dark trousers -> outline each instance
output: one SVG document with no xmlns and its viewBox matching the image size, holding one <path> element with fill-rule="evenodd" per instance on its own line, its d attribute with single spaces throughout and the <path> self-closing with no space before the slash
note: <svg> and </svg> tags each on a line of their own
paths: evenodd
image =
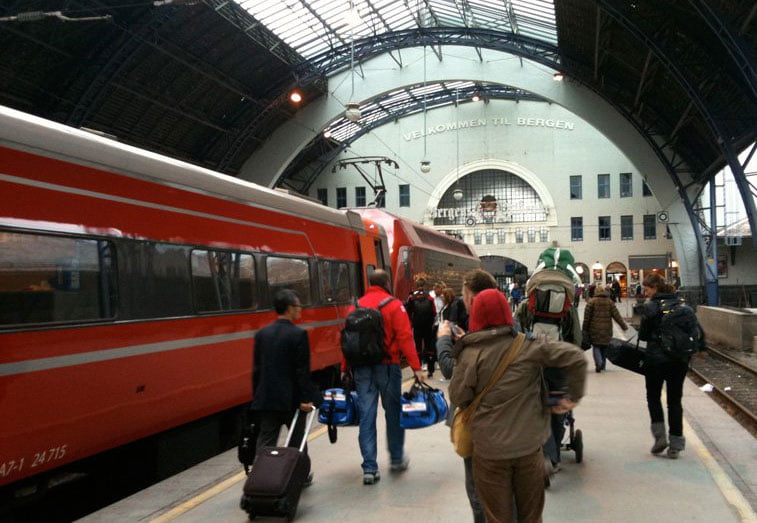
<svg viewBox="0 0 757 523">
<path fill-rule="evenodd" d="M 258 450 L 264 447 L 273 447 L 277 446 L 281 426 L 284 425 L 289 429 L 294 416 L 295 410 L 290 411 L 256 411 L 257 420 L 260 425 L 260 431 L 256 446 Z M 288 446 L 298 448 L 300 445 L 304 436 L 305 425 L 308 413 L 301 411 L 298 417 L 295 428 Z M 307 443 L 304 449 L 305 454 L 307 454 Z"/>
<path fill-rule="evenodd" d="M 475 489 L 475 484 L 473 476 L 472 461 L 472 457 L 464 458 L 465 484 L 465 488 L 473 514 L 474 523 L 486 523 L 484 512 Z"/>
<path fill-rule="evenodd" d="M 417 327 L 413 327 L 413 335 L 417 353 L 421 363 L 426 362 L 429 374 L 434 372 L 436 360 L 436 352 L 434 332 L 433 326 L 429 325 L 430 326 Z"/>
<path fill-rule="evenodd" d="M 494 459 L 490 456 L 480 456 L 474 453 L 473 458 L 473 472 L 477 492 L 485 513 L 487 523 L 509 523 L 513 521 L 513 500 L 517 509 L 517 522 L 522 523 L 541 523 L 545 498 L 543 457 L 541 449 L 536 449 L 533 453 L 518 458 L 508 459 Z"/>
<path fill-rule="evenodd" d="M 553 464 L 558 464 L 561 460 L 561 456 L 560 452 L 565 432 L 565 419 L 567 415 L 566 413 L 559 414 L 551 413 L 550 416 L 551 434 L 544 444 L 543 449 L 544 456 L 550 458 Z"/>
<path fill-rule="evenodd" d="M 609 345 L 601 345 L 593 344 L 593 356 L 596 367 L 600 370 L 604 370 L 606 366 L 606 351 Z"/>
<path fill-rule="evenodd" d="M 682 417 L 683 413 L 682 404 L 683 385 L 688 367 L 687 362 L 671 362 L 649 367 L 645 375 L 647 403 L 652 423 L 665 423 L 661 399 L 662 384 L 666 383 L 666 391 L 669 429 L 670 435 L 683 436 Z"/>
</svg>

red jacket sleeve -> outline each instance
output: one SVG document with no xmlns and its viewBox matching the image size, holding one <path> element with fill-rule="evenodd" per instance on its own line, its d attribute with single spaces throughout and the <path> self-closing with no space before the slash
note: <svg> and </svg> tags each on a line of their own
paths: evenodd
<svg viewBox="0 0 757 523">
<path fill-rule="evenodd" d="M 398 307 L 394 307 L 391 313 L 391 324 L 394 335 L 394 342 L 405 357 L 411 368 L 415 371 L 420 370 L 421 366 L 415 346 L 409 319 L 404 307 L 400 304 Z"/>
</svg>

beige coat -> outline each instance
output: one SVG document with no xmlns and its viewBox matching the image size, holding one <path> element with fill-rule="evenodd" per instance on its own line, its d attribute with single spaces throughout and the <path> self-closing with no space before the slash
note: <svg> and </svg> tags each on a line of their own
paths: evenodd
<svg viewBox="0 0 757 523">
<path fill-rule="evenodd" d="M 582 351 L 572 344 L 556 341 L 548 341 L 541 335 L 525 342 L 520 353 L 489 393 L 482 400 L 478 409 L 471 419 L 475 454 L 506 459 L 516 458 L 535 452 L 550 435 L 550 410 L 545 404 L 545 395 L 541 377 L 543 367 L 556 367 L 566 369 L 568 392 L 573 401 L 578 401 L 584 393 L 587 364 Z M 493 374 L 503 354 L 510 349 L 514 338 L 510 327 L 497 327 L 467 334 L 456 345 L 457 361 L 449 388 L 450 398 L 453 403 L 461 407 L 468 406 L 478 392 L 484 388 Z"/>
</svg>

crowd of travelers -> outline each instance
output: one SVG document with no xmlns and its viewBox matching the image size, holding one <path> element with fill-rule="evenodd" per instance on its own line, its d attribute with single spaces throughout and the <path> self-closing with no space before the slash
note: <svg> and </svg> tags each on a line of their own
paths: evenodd
<svg viewBox="0 0 757 523">
<path fill-rule="evenodd" d="M 421 383 L 433 376 L 437 368 L 449 383 L 450 425 L 455 408 L 475 407 L 469 419 L 473 443 L 472 455 L 463 459 L 465 487 L 475 522 L 541 521 L 545 498 L 545 476 L 559 469 L 565 417 L 584 396 L 587 361 L 582 350 L 592 349 L 596 373 L 605 371 L 614 320 L 624 331 L 629 328 L 615 305 L 620 296 L 619 284 L 578 286 L 569 251 L 547 249 L 530 279 L 501 292 L 493 275 L 479 269 L 465 274 L 460 295 L 442 281 L 429 282 L 423 276 L 416 279 L 414 289 L 405 301 L 392 297 L 389 274 L 381 269 L 371 272 L 367 291 L 355 306 L 379 310 L 383 325 L 385 355 L 379 363 L 353 366 L 343 359 L 342 378 L 351 378 L 360 412 L 358 441 L 362 458 L 363 485 L 374 485 L 381 479 L 377 457 L 377 419 L 379 397 L 384 411 L 390 473 L 407 471 L 410 459 L 404 449 L 405 430 L 400 426 L 401 357 Z M 307 332 L 295 325 L 302 308 L 295 291 L 287 290 L 277 293 L 273 303 L 279 318 L 256 334 L 253 370 L 253 401 L 250 408 L 259 418 L 258 448 L 275 445 L 281 425 L 289 426 L 295 410 L 310 411 L 319 404 L 319 393 L 309 381 L 309 353 Z M 662 315 L 677 298 L 674 289 L 655 273 L 645 278 L 633 292 L 638 300 L 642 293 L 648 300 L 639 306 L 640 321 L 639 338 L 647 342 L 645 378 L 653 444 L 650 452 L 676 459 L 684 448 L 681 399 L 688 359 L 672 357 L 657 333 L 661 330 Z M 668 431 L 661 402 L 662 384 L 667 384 Z M 587 300 L 582 324 L 576 311 L 581 295 Z M 305 424 L 299 422 L 295 430 L 301 438 Z"/>
</svg>

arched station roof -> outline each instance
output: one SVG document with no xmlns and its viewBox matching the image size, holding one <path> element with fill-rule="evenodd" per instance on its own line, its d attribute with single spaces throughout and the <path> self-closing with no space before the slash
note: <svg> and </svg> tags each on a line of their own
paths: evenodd
<svg viewBox="0 0 757 523">
<path fill-rule="evenodd" d="M 736 0 L 637 0 L 506 0 L 498 3 L 475 0 L 398 0 L 394 2 L 354 1 L 362 18 L 351 30 L 343 21 L 350 2 L 310 0 L 131 0 L 11 0 L 0 5 L 0 103 L 78 127 L 94 128 L 130 143 L 235 175 L 278 128 L 325 95 L 328 77 L 381 55 L 389 55 L 400 68 L 417 66 L 403 62 L 403 49 L 427 45 L 443 63 L 443 47 L 465 46 L 478 52 L 494 49 L 561 70 L 571 80 L 596 93 L 629 121 L 650 144 L 683 196 L 689 184 L 700 186 L 728 163 L 733 169 L 736 152 L 753 145 L 757 136 L 757 30 L 757 4 Z M 298 156 L 304 165 L 341 144 L 319 138 Z M 741 177 L 740 186 L 754 232 L 754 188 Z M 419 96 L 415 101 L 383 116 L 395 119 L 418 108 Z M 289 103 L 286 96 L 294 86 L 301 90 L 305 99 L 298 107 Z M 514 91 L 502 88 L 492 96 L 511 96 Z"/>
</svg>

